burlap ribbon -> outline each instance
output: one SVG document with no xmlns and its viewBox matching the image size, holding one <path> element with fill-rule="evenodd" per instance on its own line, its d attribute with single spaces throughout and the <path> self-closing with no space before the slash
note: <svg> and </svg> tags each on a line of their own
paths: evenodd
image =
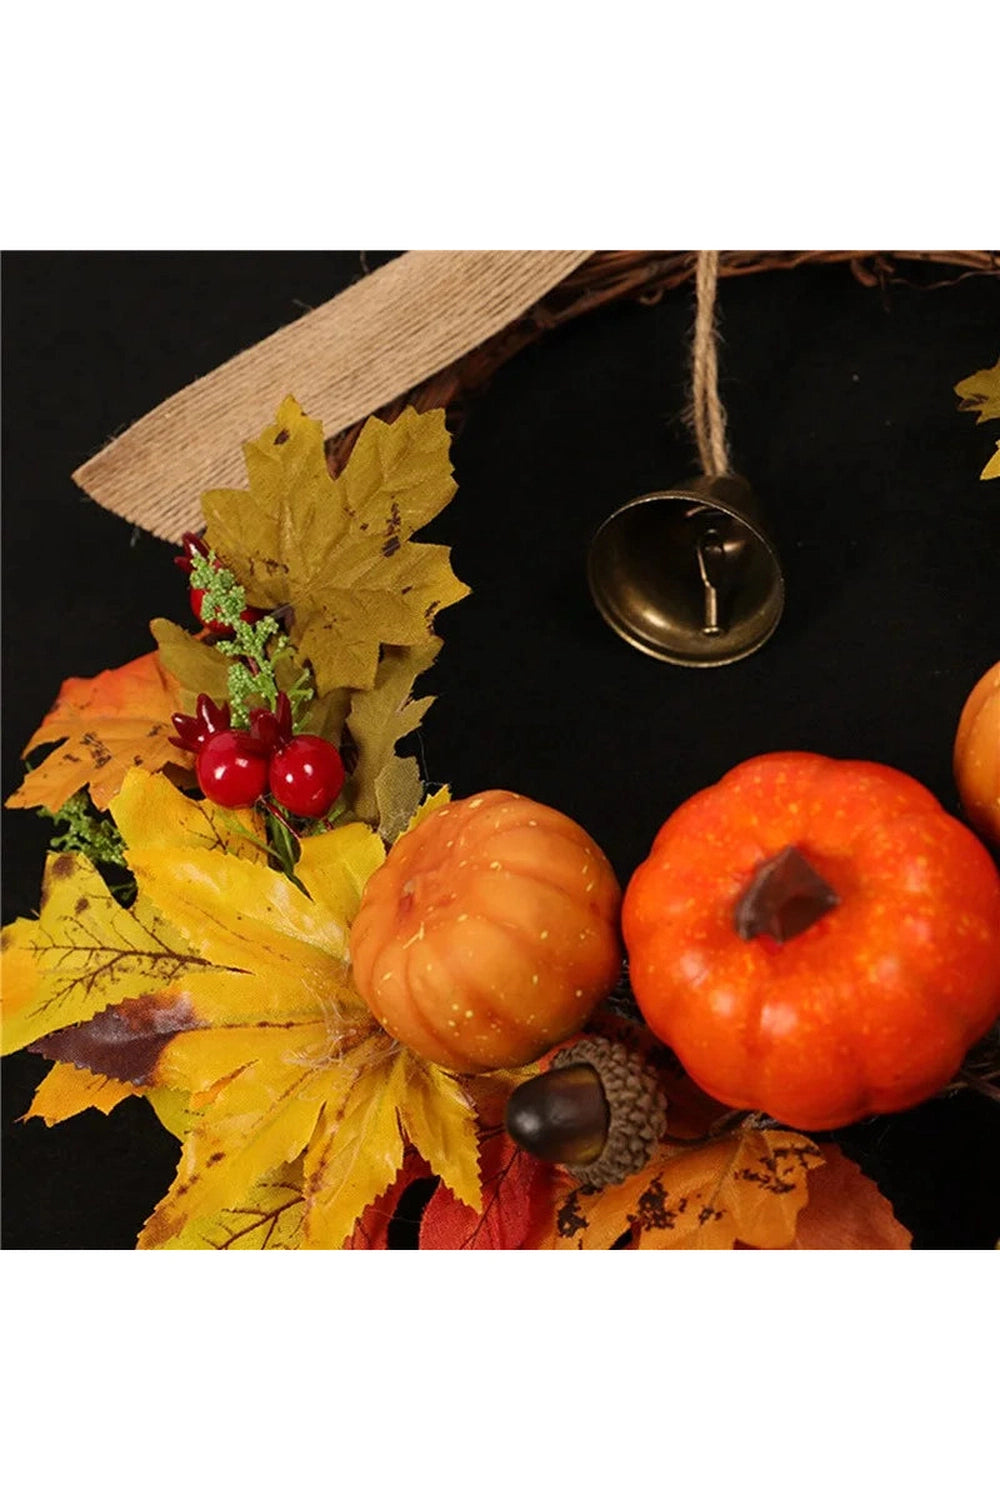
<svg viewBox="0 0 1000 1500">
<path fill-rule="evenodd" d="M 282 398 L 292 393 L 330 437 L 383 406 L 475 348 L 516 319 L 588 257 L 589 251 L 538 252 L 418 251 L 402 255 L 311 312 L 202 377 L 146 415 L 75 472 L 73 478 L 96 502 L 161 538 L 177 542 L 184 531 L 201 527 L 200 496 L 206 488 L 241 486 L 246 481 L 240 445 L 266 427 Z"/>
</svg>

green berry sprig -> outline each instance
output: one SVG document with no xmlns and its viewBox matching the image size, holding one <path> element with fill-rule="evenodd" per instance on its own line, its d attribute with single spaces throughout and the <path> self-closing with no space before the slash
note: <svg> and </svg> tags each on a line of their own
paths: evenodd
<svg viewBox="0 0 1000 1500">
<path fill-rule="evenodd" d="M 201 592 L 199 616 L 217 634 L 212 644 L 231 660 L 227 676 L 227 692 L 233 728 L 242 729 L 248 727 L 254 699 L 261 700 L 273 712 L 277 712 L 279 688 L 274 666 L 281 657 L 292 654 L 287 636 L 275 641 L 282 631 L 275 614 L 261 613 L 248 607 L 245 589 L 211 549 L 206 553 L 191 549 L 190 585 Z M 293 723 L 297 728 L 305 709 L 314 696 L 310 673 L 304 669 L 287 693 L 292 712 Z"/>
</svg>

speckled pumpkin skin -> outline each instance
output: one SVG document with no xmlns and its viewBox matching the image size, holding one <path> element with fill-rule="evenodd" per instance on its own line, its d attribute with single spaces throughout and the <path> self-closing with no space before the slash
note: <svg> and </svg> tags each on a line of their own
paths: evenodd
<svg viewBox="0 0 1000 1500">
<path fill-rule="evenodd" d="M 960 717 L 954 748 L 954 774 L 963 808 L 970 822 L 983 837 L 1000 845 L 1000 661 L 981 677 L 967 699 Z"/>
<path fill-rule="evenodd" d="M 396 841 L 385 862 L 368 881 L 350 936 L 354 983 L 381 1025 L 392 1035 L 425 1058 L 455 1072 L 479 1072 L 527 1064 L 579 1029 L 620 975 L 621 951 L 618 923 L 622 893 L 609 862 L 587 833 L 564 814 L 513 793 L 494 789 L 441 807 Z"/>
<path fill-rule="evenodd" d="M 915 780 L 883 765 L 788 752 L 751 759 L 684 804 L 669 818 L 625 891 L 623 927 L 633 990 L 651 1030 L 672 1047 L 691 1076 L 707 1093 L 736 1108 L 765 1111 L 791 1126 L 809 1130 L 835 1129 L 873 1113 L 906 1109 L 936 1093 L 955 1074 L 966 1051 L 1000 1014 L 1000 877 L 986 849 Z M 766 935 L 744 941 L 734 929 L 733 909 L 758 864 L 794 844 L 840 896 L 840 904 L 782 946 Z"/>
</svg>

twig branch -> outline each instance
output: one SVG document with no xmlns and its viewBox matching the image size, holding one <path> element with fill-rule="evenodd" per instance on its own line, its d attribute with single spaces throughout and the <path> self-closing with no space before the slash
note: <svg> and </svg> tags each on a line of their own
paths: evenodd
<svg viewBox="0 0 1000 1500">
<path fill-rule="evenodd" d="M 515 354 L 558 326 L 625 297 L 649 304 L 694 278 L 698 252 L 603 251 L 594 254 L 512 325 L 377 412 L 383 420 L 392 421 L 409 405 L 421 412 L 444 406 L 452 418 L 460 417 L 462 403 Z M 1000 255 L 993 251 L 906 251 L 878 252 L 848 250 L 840 251 L 719 251 L 719 278 L 749 275 L 772 270 L 793 270 L 805 265 L 846 264 L 863 286 L 883 287 L 892 280 L 905 280 L 901 266 L 933 264 L 956 269 L 956 277 L 924 285 L 928 289 L 949 285 L 972 274 L 1000 276 Z M 327 462 L 334 476 L 343 469 L 364 423 L 360 421 L 326 441 Z"/>
</svg>

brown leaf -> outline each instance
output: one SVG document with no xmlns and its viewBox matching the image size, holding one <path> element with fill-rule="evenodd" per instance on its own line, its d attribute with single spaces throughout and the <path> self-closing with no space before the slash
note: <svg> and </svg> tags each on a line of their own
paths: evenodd
<svg viewBox="0 0 1000 1500">
<path fill-rule="evenodd" d="M 54 1061 L 65 1062 L 111 1079 L 138 1085 L 149 1084 L 160 1053 L 172 1038 L 199 1025 L 190 1000 L 183 994 L 160 993 L 141 995 L 100 1012 L 90 1020 L 55 1031 L 32 1044 L 26 1049 Z"/>
<path fill-rule="evenodd" d="M 892 1206 L 870 1179 L 836 1146 L 823 1144 L 823 1164 L 809 1177 L 809 1200 L 799 1217 L 791 1249 L 911 1249 L 912 1235 L 894 1217 Z"/>
</svg>

